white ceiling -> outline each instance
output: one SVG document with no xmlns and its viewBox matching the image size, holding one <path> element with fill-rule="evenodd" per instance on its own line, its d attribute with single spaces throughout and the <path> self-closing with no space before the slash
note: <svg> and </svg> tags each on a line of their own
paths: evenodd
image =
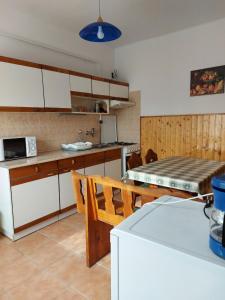
<svg viewBox="0 0 225 300">
<path fill-rule="evenodd" d="M 123 34 L 121 39 L 110 44 L 115 47 L 154 37 L 211 21 L 225 17 L 225 0 L 101 0 L 102 12 L 103 19 L 108 22 L 112 23 L 121 29 Z M 2 14 L 4 7 L 9 6 L 13 9 L 36 17 L 48 23 L 73 32 L 78 34 L 81 28 L 97 19 L 98 15 L 98 0 L 6 0 L 0 0 Z"/>
</svg>

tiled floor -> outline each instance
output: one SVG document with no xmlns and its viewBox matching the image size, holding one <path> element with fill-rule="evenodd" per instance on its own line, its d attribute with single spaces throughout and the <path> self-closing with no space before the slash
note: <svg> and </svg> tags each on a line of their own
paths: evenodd
<svg viewBox="0 0 225 300">
<path fill-rule="evenodd" d="M 47 227 L 15 242 L 12 242 L 6 238 L 0 235 L 0 300 L 37 300 L 35 299 L 49 300 L 53 299 L 58 300 L 80 300 L 84 299 L 99 300 L 105 300 L 110 299 L 110 255 L 106 256 L 97 264 L 90 269 L 86 267 L 85 260 L 85 233 L 83 215 L 76 214 Z"/>
</svg>

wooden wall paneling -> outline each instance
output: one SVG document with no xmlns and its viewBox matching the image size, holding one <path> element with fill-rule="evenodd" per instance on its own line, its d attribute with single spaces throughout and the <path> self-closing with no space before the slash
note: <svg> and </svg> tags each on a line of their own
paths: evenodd
<svg viewBox="0 0 225 300">
<path fill-rule="evenodd" d="M 196 157 L 201 158 L 202 156 L 202 128 L 203 130 L 202 121 L 202 116 L 200 115 L 198 115 L 197 120 L 197 148 Z"/>
<path fill-rule="evenodd" d="M 191 145 L 192 141 L 191 139 L 192 129 L 191 131 L 192 127 L 192 120 L 191 116 L 187 116 L 186 119 L 185 126 L 184 143 L 186 142 L 186 147 L 185 152 L 187 156 L 190 156 L 191 154 L 191 149 L 192 143 Z"/>
<path fill-rule="evenodd" d="M 166 125 L 165 123 L 165 119 L 163 119 L 165 118 L 161 119 L 161 139 L 162 143 L 161 141 L 161 146 L 159 150 L 161 154 L 160 154 L 162 158 L 164 158 L 166 154 L 165 151 L 165 140 L 166 134 L 165 136 L 166 131 L 165 133 L 166 128 L 165 125 Z M 158 150 L 155 148 L 152 150 L 155 152 Z"/>
<path fill-rule="evenodd" d="M 221 123 L 222 121 L 221 132 L 221 160 L 225 160 L 225 115 L 222 115 L 221 118 L 222 118 Z"/>
<path fill-rule="evenodd" d="M 197 121 L 198 117 L 197 115 L 193 115 L 192 117 L 191 115 L 191 156 L 196 157 L 197 153 Z"/>
<path fill-rule="evenodd" d="M 215 140 L 214 142 L 215 128 L 215 114 L 213 114 L 209 116 L 209 145 L 210 159 L 214 159 L 214 146 Z"/>
<path fill-rule="evenodd" d="M 179 117 L 175 117 L 175 138 L 174 136 L 175 142 L 175 152 L 176 156 L 179 155 L 180 151 L 180 146 L 182 145 L 180 145 L 181 129 L 182 131 L 180 119 Z"/>
<path fill-rule="evenodd" d="M 206 156 L 204 157 L 211 160 L 211 156 L 209 148 L 209 130 L 210 120 L 210 116 L 208 115 L 203 115 L 203 142 L 202 153 L 202 157 Z"/>
<path fill-rule="evenodd" d="M 171 156 L 171 147 L 170 142 L 171 138 L 170 127 L 171 124 L 170 123 L 169 117 L 165 117 L 165 141 L 166 145 L 164 151 L 165 149 L 165 155 L 167 156 Z M 157 131 L 157 126 L 156 129 Z M 156 135 L 157 137 L 157 132 Z"/>
<path fill-rule="evenodd" d="M 174 130 L 175 126 L 176 120 L 175 118 L 171 118 L 170 123 L 170 132 L 171 136 L 170 141 L 170 154 L 171 156 L 175 156 L 176 155 L 175 142 L 176 131 Z"/>
<path fill-rule="evenodd" d="M 215 150 L 214 154 L 215 152 L 214 159 L 216 160 L 220 160 L 221 154 L 221 123 L 222 119 L 220 114 L 216 115 L 215 132 Z"/>
<path fill-rule="evenodd" d="M 225 114 L 204 114 L 200 115 L 165 116 L 150 116 L 141 117 L 141 142 L 142 158 L 150 147 L 158 154 L 159 159 L 171 156 L 191 156 L 206 159 L 225 160 Z"/>
</svg>

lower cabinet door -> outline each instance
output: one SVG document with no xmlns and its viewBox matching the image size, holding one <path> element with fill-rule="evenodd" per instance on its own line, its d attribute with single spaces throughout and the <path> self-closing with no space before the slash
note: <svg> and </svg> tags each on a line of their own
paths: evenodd
<svg viewBox="0 0 225 300">
<path fill-rule="evenodd" d="M 105 163 L 105 176 L 106 176 L 119 180 L 121 179 L 121 159 L 115 159 L 117 160 L 110 161 Z"/>
<path fill-rule="evenodd" d="M 64 209 L 71 206 L 75 204 L 76 202 L 75 196 L 73 191 L 72 180 L 71 172 L 67 172 L 59 175 L 59 179 L 60 195 L 60 208 L 63 209 Z M 77 170 L 75 171 L 81 174 L 84 174 L 84 169 L 78 169 L 80 170 Z"/>
<path fill-rule="evenodd" d="M 14 218 L 14 228 L 17 228 L 23 225 L 27 224 L 31 222 L 39 219 L 43 217 L 59 211 L 59 202 L 58 179 L 58 175 L 53 176 L 37 180 L 21 184 L 11 187 L 12 193 L 13 214 Z"/>
<path fill-rule="evenodd" d="M 105 164 L 103 163 L 101 164 L 96 165 L 89 167 L 85 168 L 85 175 L 98 175 L 105 176 Z M 102 192 L 102 188 L 98 186 L 97 187 L 97 192 L 100 193 Z"/>
</svg>

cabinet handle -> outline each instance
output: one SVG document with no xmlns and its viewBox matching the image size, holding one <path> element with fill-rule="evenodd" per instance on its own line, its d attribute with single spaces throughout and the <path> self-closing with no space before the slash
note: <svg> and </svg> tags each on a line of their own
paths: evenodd
<svg viewBox="0 0 225 300">
<path fill-rule="evenodd" d="M 38 173 L 39 171 L 39 167 L 36 166 L 35 168 L 35 172 Z"/>
<path fill-rule="evenodd" d="M 73 166 L 75 164 L 75 160 L 73 158 L 72 163 Z"/>
</svg>

